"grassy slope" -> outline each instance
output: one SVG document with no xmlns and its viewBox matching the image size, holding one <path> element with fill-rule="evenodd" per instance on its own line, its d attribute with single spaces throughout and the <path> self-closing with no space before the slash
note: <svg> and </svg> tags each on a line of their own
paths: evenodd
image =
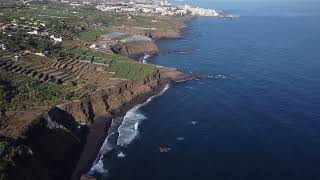
<svg viewBox="0 0 320 180">
<path fill-rule="evenodd" d="M 20 16 L 24 18 L 45 21 L 48 25 L 47 29 L 54 31 L 65 28 L 61 25 L 61 21 L 70 23 L 72 25 L 81 27 L 85 26 L 85 29 L 81 32 L 72 34 L 73 37 L 88 41 L 93 41 L 97 39 L 97 37 L 108 32 L 107 26 L 119 26 L 123 24 L 131 26 L 146 26 L 150 25 L 152 17 L 137 16 L 134 21 L 128 19 L 126 14 L 105 13 L 97 10 L 91 6 L 72 7 L 66 4 L 56 3 L 44 4 L 31 4 L 30 8 L 22 7 L 17 11 L 17 8 L 13 8 L 13 12 L 9 12 L 4 16 L 0 16 L 0 22 L 6 19 L 10 20 L 15 19 L 19 20 Z M 102 53 L 103 52 L 95 52 L 81 48 L 73 47 L 71 49 L 68 47 L 63 48 L 67 53 L 71 53 L 75 56 L 81 56 L 82 60 L 97 62 L 110 64 L 110 70 L 116 72 L 116 77 L 124 79 L 139 80 L 151 73 L 155 70 L 154 66 L 139 64 L 125 57 L 118 55 Z M 18 7 L 12 3 L 11 3 L 0 3 L 0 7 Z M 93 25 L 102 24 L 102 27 L 98 28 Z M 127 37 L 125 35 L 121 38 Z"/>
<path fill-rule="evenodd" d="M 137 16 L 133 19 L 128 19 L 126 14 L 105 13 L 100 11 L 95 10 L 95 8 L 90 6 L 72 7 L 68 5 L 59 3 L 41 4 L 31 4 L 29 8 L 19 3 L 7 2 L 0 2 L 0 11 L 4 14 L 0 16 L 0 22 L 7 23 L 15 19 L 20 23 L 27 21 L 35 22 L 38 20 L 47 24 L 46 28 L 49 32 L 62 31 L 65 29 L 64 24 L 71 25 L 71 30 L 81 27 L 80 30 L 73 32 L 66 31 L 71 34 L 71 37 L 78 38 L 89 41 L 94 41 L 100 35 L 108 32 L 108 27 L 120 26 L 124 24 L 132 27 L 137 26 L 145 27 L 154 25 L 151 21 L 152 17 Z M 11 82 L 9 89 L 3 84 L 0 85 L 0 91 L 1 99 L 0 108 L 11 109 L 15 109 L 21 107 L 46 105 L 45 106 L 53 105 L 60 102 L 78 97 L 80 94 L 74 94 L 72 84 L 57 84 L 49 82 L 38 82 L 29 78 L 23 82 Z M 115 77 L 120 79 L 135 80 L 141 81 L 142 80 L 156 71 L 155 65 L 147 65 L 139 63 L 124 56 L 113 54 L 109 54 L 102 52 L 76 46 L 64 45 L 61 50 L 55 47 L 55 50 L 61 51 L 69 56 L 80 60 L 108 64 L 110 72 L 115 72 Z M 35 38 L 35 46 L 28 46 L 24 45 L 24 49 L 20 50 L 30 50 L 30 47 L 37 52 L 43 51 L 40 47 L 40 41 L 48 41 L 49 38 Z M 120 38 L 128 36 L 126 35 Z"/>
<path fill-rule="evenodd" d="M 142 64 L 128 58 L 127 57 L 115 54 L 108 54 L 103 52 L 86 49 L 75 46 L 66 45 L 63 47 L 63 51 L 67 54 L 75 58 L 76 58 L 80 59 L 84 61 L 89 61 L 93 62 L 98 63 L 108 64 L 111 71 L 116 73 L 116 78 L 135 80 L 140 80 L 144 79 L 147 75 L 154 73 L 156 69 L 154 65 L 148 64 Z"/>
<path fill-rule="evenodd" d="M 107 33 L 106 31 L 94 29 L 90 29 L 90 30 L 85 31 L 81 33 L 80 32 L 79 39 L 87 41 L 96 41 L 98 37 L 104 34 L 108 34 Z"/>
</svg>

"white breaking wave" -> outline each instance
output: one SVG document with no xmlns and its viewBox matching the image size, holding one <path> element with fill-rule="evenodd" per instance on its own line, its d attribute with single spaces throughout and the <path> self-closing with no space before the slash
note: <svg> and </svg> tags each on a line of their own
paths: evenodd
<svg viewBox="0 0 320 180">
<path fill-rule="evenodd" d="M 103 154 L 99 159 L 97 163 L 93 165 L 88 173 L 89 174 L 93 174 L 97 173 L 102 174 L 107 174 L 108 172 L 108 170 L 104 168 L 103 159 Z"/>
<path fill-rule="evenodd" d="M 124 156 L 126 155 L 122 152 L 120 152 L 117 156 L 117 157 L 122 158 L 126 157 Z"/>
<path fill-rule="evenodd" d="M 194 125 L 198 124 L 198 122 L 196 121 L 191 121 L 191 124 Z"/>
<path fill-rule="evenodd" d="M 109 152 L 116 148 L 117 146 L 124 147 L 128 146 L 137 136 L 139 133 L 139 126 L 140 122 L 147 118 L 143 114 L 139 112 L 139 109 L 147 104 L 152 101 L 152 99 L 163 94 L 167 90 L 170 88 L 168 83 L 163 90 L 158 94 L 151 97 L 145 102 L 136 106 L 127 112 L 123 119 L 120 125 L 121 119 L 113 119 L 110 127 L 108 131 L 108 135 L 105 140 L 98 154 L 96 159 L 93 164 L 88 174 L 93 174 L 97 173 L 106 175 L 108 172 L 108 170 L 104 168 L 103 159 L 104 155 Z M 124 158 L 125 154 L 121 151 L 116 157 Z"/>
<path fill-rule="evenodd" d="M 105 168 L 104 170 L 103 158 L 103 155 L 111 151 L 116 147 L 115 142 L 117 138 L 118 134 L 117 135 L 117 130 L 121 122 L 121 120 L 119 119 L 113 119 L 110 127 L 108 131 L 108 135 L 105 140 L 97 155 L 97 157 L 92 166 L 88 174 L 93 173 L 105 174 L 108 172 Z"/>
<path fill-rule="evenodd" d="M 136 123 L 135 126 L 135 130 L 138 130 L 139 124 L 140 123 Z"/>
<path fill-rule="evenodd" d="M 123 119 L 123 121 L 121 125 L 120 125 L 118 129 L 119 137 L 118 135 L 117 145 L 120 146 L 126 146 L 132 142 L 137 136 L 139 132 L 137 128 L 140 122 L 146 118 L 144 115 L 139 112 L 139 108 L 143 105 L 142 104 L 136 106 L 132 109 L 127 112 Z"/>
<path fill-rule="evenodd" d="M 170 86 L 171 85 L 167 84 L 164 89 L 160 92 L 161 93 L 155 96 L 160 96 L 166 92 L 170 87 Z"/>
<path fill-rule="evenodd" d="M 151 97 L 145 102 L 136 106 L 127 112 L 123 119 L 123 123 L 119 126 L 118 130 L 119 136 L 117 141 L 117 145 L 120 146 L 125 147 L 127 146 L 138 136 L 139 132 L 138 127 L 142 120 L 146 119 L 146 117 L 140 112 L 139 111 L 140 108 L 146 105 L 150 102 L 152 101 L 152 99 L 163 94 L 163 93 L 170 87 L 168 83 L 163 90 L 158 94 Z"/>
</svg>

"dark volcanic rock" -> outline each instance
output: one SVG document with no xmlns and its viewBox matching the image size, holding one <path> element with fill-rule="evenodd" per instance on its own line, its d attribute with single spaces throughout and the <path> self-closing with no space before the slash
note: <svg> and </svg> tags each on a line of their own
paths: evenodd
<svg viewBox="0 0 320 180">
<path fill-rule="evenodd" d="M 6 164 L 6 166 L 0 169 L 4 171 L 9 179 L 28 179 L 37 180 L 70 179 L 73 173 L 72 179 L 79 179 L 83 173 L 86 173 L 90 165 L 93 161 L 105 137 L 111 122 L 111 118 L 116 116 L 125 114 L 133 106 L 146 100 L 161 89 L 161 81 L 159 72 L 157 71 L 144 80 L 139 82 L 128 81 L 121 84 L 113 89 L 101 89 L 81 99 L 57 106 L 50 109 L 40 117 L 32 122 L 18 140 L 4 153 L 5 161 L 1 161 L 1 164 Z M 82 126 L 80 123 L 87 124 Z M 88 128 L 91 125 L 90 132 Z"/>
<path fill-rule="evenodd" d="M 8 147 L 7 151 L 3 153 L 3 158 L 1 160 L 1 164 L 6 164 L 2 168 L 7 179 L 15 179 L 19 180 L 22 179 L 31 180 L 42 179 L 46 180 L 63 179 L 69 179 L 81 152 L 81 150 L 85 142 L 85 137 L 87 130 L 87 128 L 83 126 L 78 127 L 76 121 L 68 113 L 56 108 L 54 108 L 48 112 L 47 117 L 41 117 L 33 121 L 33 122 L 22 136 Z"/>
<path fill-rule="evenodd" d="M 191 79 L 191 76 L 187 74 L 182 72 L 175 68 L 171 68 L 161 67 L 160 69 L 159 67 L 160 74 L 162 79 L 168 82 L 168 83 L 173 81 L 174 82 L 179 82 L 186 81 Z"/>
</svg>

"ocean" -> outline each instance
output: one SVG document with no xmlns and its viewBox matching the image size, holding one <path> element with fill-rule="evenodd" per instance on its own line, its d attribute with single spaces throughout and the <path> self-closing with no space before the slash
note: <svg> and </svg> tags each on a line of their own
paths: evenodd
<svg viewBox="0 0 320 180">
<path fill-rule="evenodd" d="M 96 169 L 108 171 L 102 179 L 119 180 L 189 180 L 193 179 L 212 180 L 233 180 L 237 179 L 250 180 L 315 180 L 320 179 L 320 32 L 320 2 L 294 1 L 284 1 L 218 2 L 205 0 L 191 1 L 182 2 L 202 7 L 222 9 L 229 13 L 242 16 L 235 20 L 207 17 L 197 18 L 189 22 L 185 36 L 180 39 L 161 40 L 158 43 L 162 52 L 172 51 L 185 48 L 192 49 L 192 52 L 165 54 L 161 53 L 148 61 L 161 66 L 176 67 L 188 72 L 195 72 L 203 74 L 204 78 L 171 85 L 161 96 L 154 97 L 144 104 L 138 106 L 127 113 L 122 124 L 118 124 L 105 143 L 115 148 L 101 158 Z M 115 134 L 120 135 L 118 139 L 111 136 Z"/>
</svg>

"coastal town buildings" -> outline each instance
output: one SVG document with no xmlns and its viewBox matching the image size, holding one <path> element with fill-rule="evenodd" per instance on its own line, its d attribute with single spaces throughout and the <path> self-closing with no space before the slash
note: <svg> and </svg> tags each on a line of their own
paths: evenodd
<svg viewBox="0 0 320 180">
<path fill-rule="evenodd" d="M 102 11 L 107 12 L 124 12 L 147 13 L 162 16 L 185 16 L 189 15 L 196 16 L 212 16 L 216 17 L 224 15 L 223 14 L 223 12 L 217 10 L 211 9 L 206 9 L 197 7 L 193 7 L 188 5 L 180 6 L 171 4 L 166 1 L 155 1 L 157 0 L 149 1 L 141 1 L 138 0 L 134 1 L 126 2 L 112 1 L 104 2 L 96 6 L 96 8 Z"/>
<path fill-rule="evenodd" d="M 212 9 L 208 9 L 197 7 L 193 7 L 189 5 L 176 5 L 172 4 L 167 1 L 159 0 L 112 0 L 105 1 L 85 0 L 48 0 L 51 1 L 59 1 L 63 3 L 67 3 L 73 7 L 76 7 L 84 5 L 87 6 L 94 5 L 97 9 L 105 12 L 132 13 L 143 13 L 160 16 L 185 16 L 189 15 L 194 16 L 201 16 L 224 17 L 228 17 L 223 11 Z M 24 1 L 24 3 L 28 3 L 34 0 L 27 0 L 29 1 Z"/>
</svg>

